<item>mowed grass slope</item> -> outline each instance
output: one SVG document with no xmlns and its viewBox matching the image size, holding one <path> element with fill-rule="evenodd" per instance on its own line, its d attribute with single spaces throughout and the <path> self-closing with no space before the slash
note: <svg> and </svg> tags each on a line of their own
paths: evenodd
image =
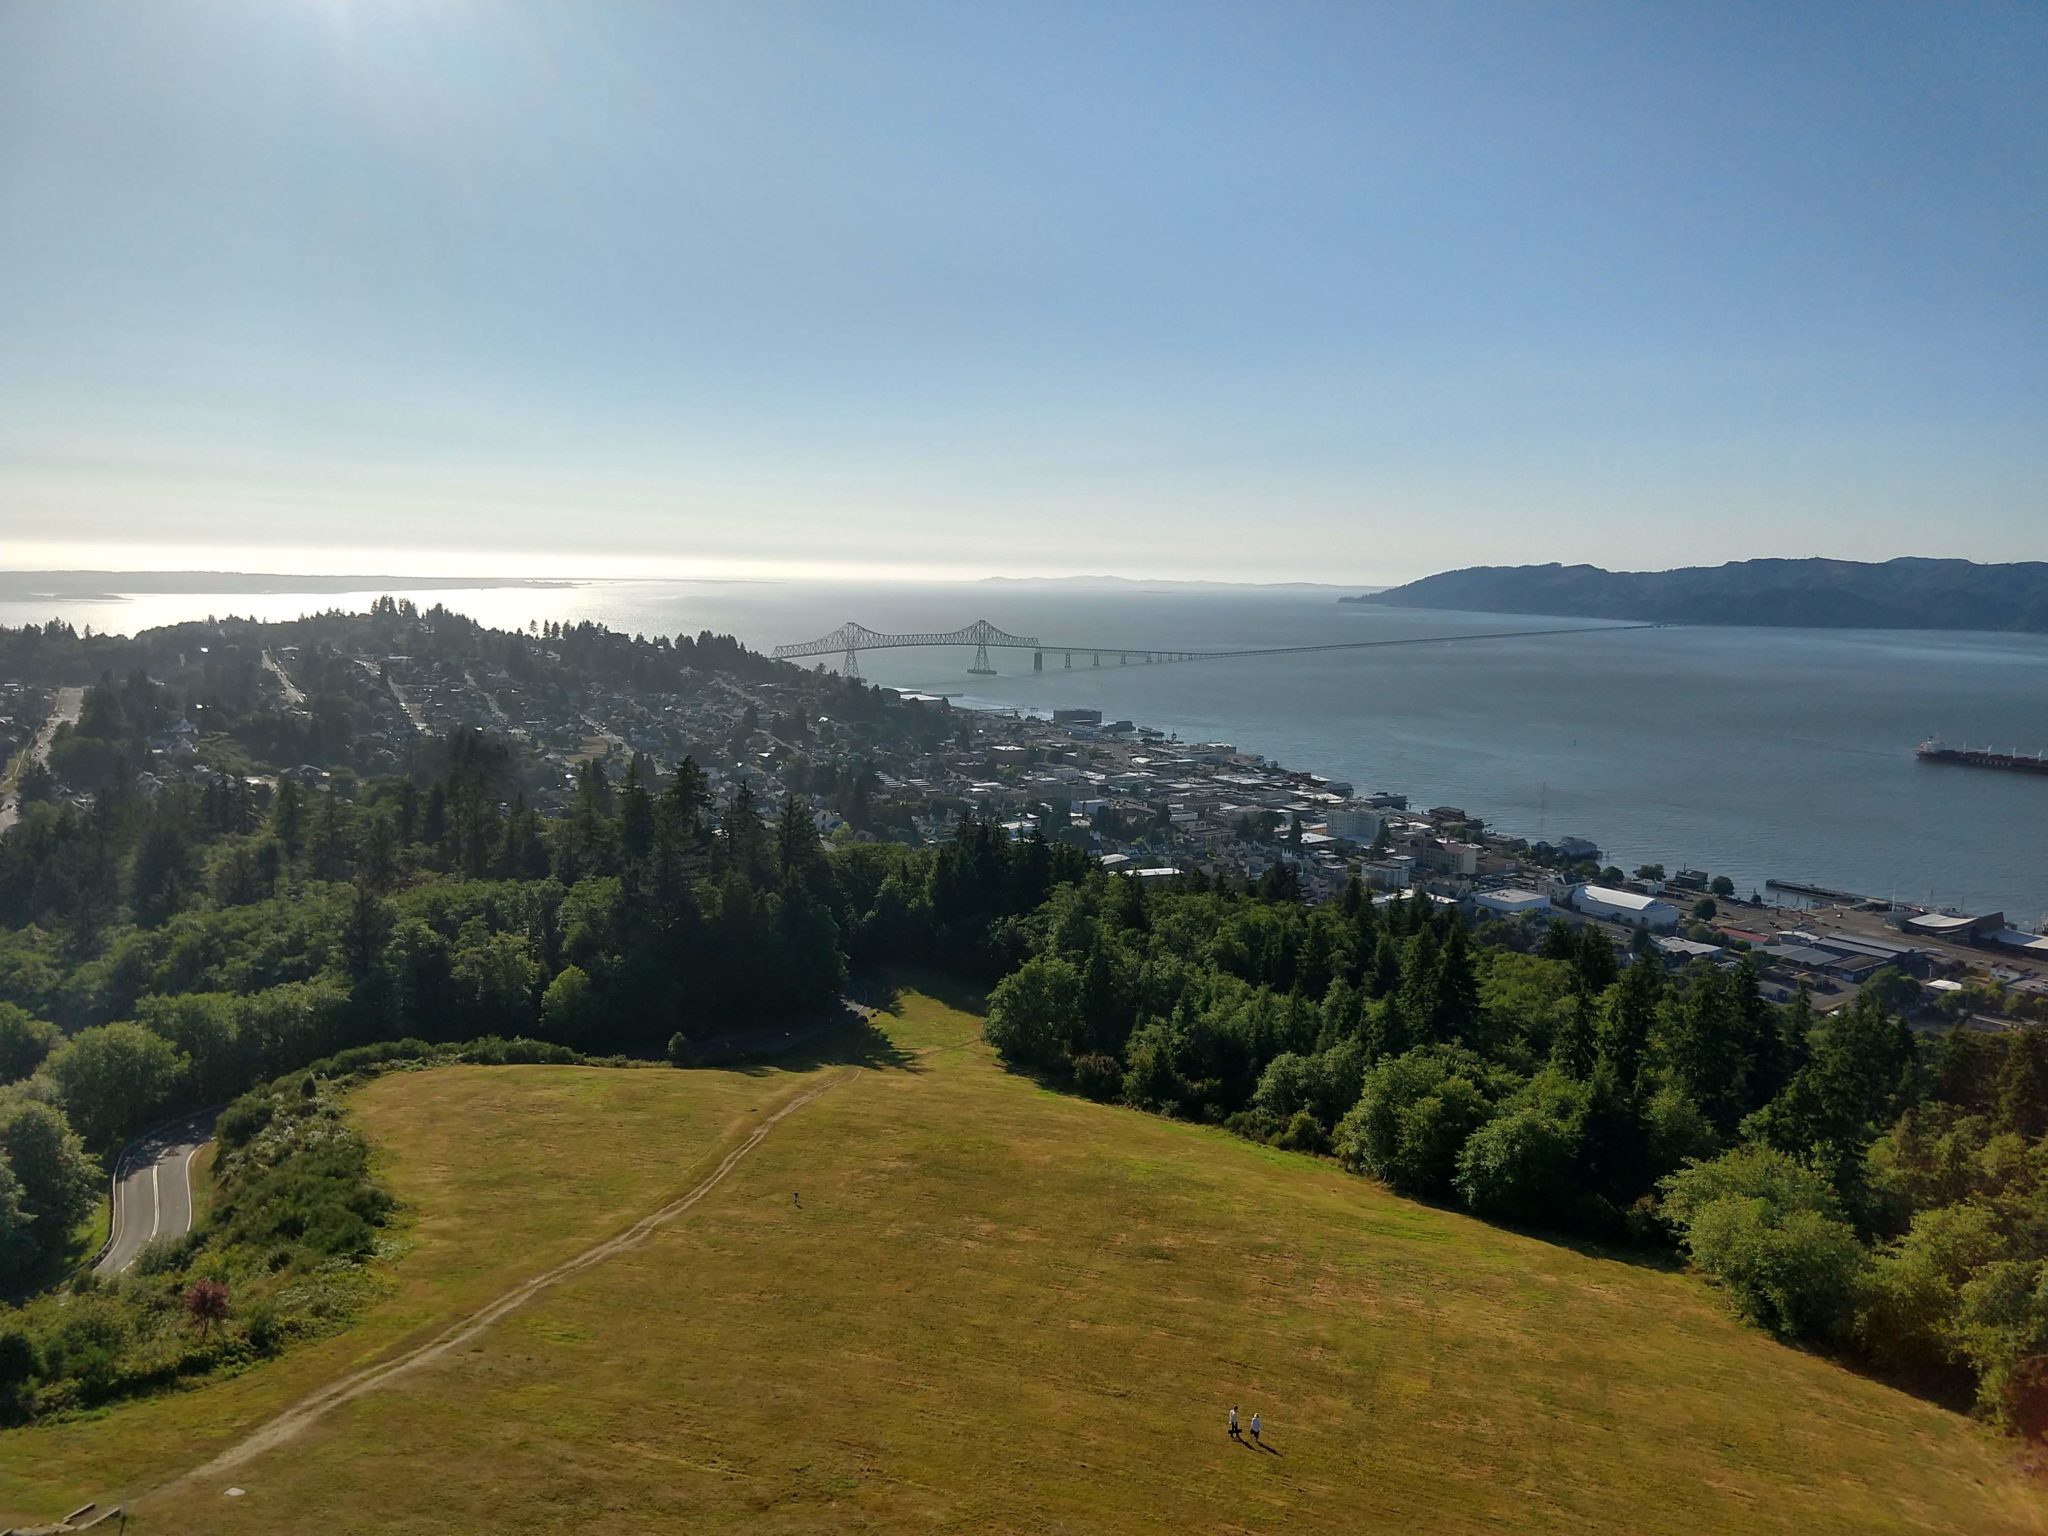
<svg viewBox="0 0 2048 1536">
<path fill-rule="evenodd" d="M 241 1375 L 63 1423 L 0 1432 L 0 1527 L 52 1519 L 88 1500 L 144 1491 L 199 1464 L 323 1382 L 400 1350 L 549 1265 L 573 1255 L 691 1187 L 767 1108 L 802 1092 L 809 1079 L 793 1073 L 622 1071 L 521 1066 L 400 1073 L 377 1079 L 352 1097 L 352 1111 L 374 1147 L 380 1174 L 408 1207 L 393 1235 L 400 1256 L 382 1270 L 388 1295 L 344 1333 L 301 1347 Z M 195 1180 L 211 1170 L 195 1160 Z"/>
<path fill-rule="evenodd" d="M 1689 1277 L 1600 1259 L 1406 1202 L 1310 1159 L 1271 1153 L 1223 1135 L 1051 1094 L 995 1065 L 968 1017 L 912 995 L 888 1024 L 903 1058 L 842 1081 L 776 1127 L 708 1198 L 643 1244 L 561 1282 L 452 1355 L 332 1412 L 292 1443 L 140 1503 L 136 1530 L 249 1532 L 660 1529 L 699 1531 L 1101 1531 L 2042 1532 L 2045 1501 L 2013 1449 L 1960 1418 L 1744 1331 Z M 458 1068 L 380 1081 L 359 1102 L 395 1189 L 420 1211 L 417 1253 L 397 1266 L 409 1314 L 453 1316 L 522 1264 L 526 1274 L 607 1231 L 690 1184 L 706 1136 L 755 1093 L 787 1099 L 791 1078 Z M 1222 1431 L 1229 1403 L 1264 1412 L 1275 1455 L 1232 1445 Z M 230 1414 L 208 1403 L 255 1378 L 172 1400 L 218 1432 Z M 609 1204 L 543 1194 L 598 1177 Z M 550 1132 L 525 1142 L 506 1129 L 540 1114 Z M 23 1440 L 3 1438 L 10 1474 Z"/>
</svg>

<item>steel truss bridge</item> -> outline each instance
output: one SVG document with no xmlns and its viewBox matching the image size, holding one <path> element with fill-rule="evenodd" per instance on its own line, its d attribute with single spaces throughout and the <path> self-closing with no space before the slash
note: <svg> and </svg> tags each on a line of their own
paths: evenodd
<svg viewBox="0 0 2048 1536">
<path fill-rule="evenodd" d="M 897 634 L 880 633 L 851 620 L 817 639 L 774 647 L 773 658 L 787 660 L 818 656 L 839 656 L 844 676 L 859 677 L 858 653 L 867 650 L 944 646 L 973 646 L 975 659 L 967 671 L 974 676 L 995 676 L 989 653 L 991 648 L 1032 650 L 1034 671 L 1044 671 L 1047 654 L 1063 658 L 1064 670 L 1073 670 L 1077 655 L 1089 666 L 1100 668 L 1108 657 L 1117 665 L 1176 663 L 1230 658 L 1522 638 L 1665 627 L 1653 624 L 1608 624 L 1442 636 L 1422 636 L 1297 645 L 1191 651 L 1085 644 L 1053 644 L 1003 631 L 984 619 L 953 631 Z"/>
</svg>

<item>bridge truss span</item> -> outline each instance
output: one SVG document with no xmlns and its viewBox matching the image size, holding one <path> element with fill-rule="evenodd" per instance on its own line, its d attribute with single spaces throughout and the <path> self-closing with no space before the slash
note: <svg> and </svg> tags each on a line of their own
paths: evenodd
<svg viewBox="0 0 2048 1536">
<path fill-rule="evenodd" d="M 841 656 L 843 674 L 859 677 L 858 653 L 863 650 L 934 646 L 974 646 L 975 656 L 970 675 L 994 676 L 989 654 L 990 647 L 1032 650 L 1034 671 L 1044 671 L 1047 653 L 1063 660 L 1062 670 L 1075 670 L 1076 656 L 1095 669 L 1110 665 L 1150 664 L 1476 642 L 1618 632 L 1668 626 L 1651 623 L 1584 625 L 1462 634 L 1393 637 L 1230 649 L 1196 650 L 1044 643 L 1035 637 L 1011 634 L 982 619 L 955 631 L 893 634 L 877 632 L 852 620 L 814 640 L 774 647 L 773 658 L 785 660 L 832 655 Z"/>
<path fill-rule="evenodd" d="M 995 675 L 988 653 L 989 646 L 1040 650 L 1037 638 L 1013 635 L 982 619 L 954 631 L 890 634 L 878 632 L 851 620 L 816 640 L 775 647 L 773 657 L 790 660 L 813 656 L 840 654 L 844 676 L 858 676 L 858 653 L 863 650 L 934 646 L 975 646 L 975 661 L 969 672 L 974 675 Z"/>
</svg>

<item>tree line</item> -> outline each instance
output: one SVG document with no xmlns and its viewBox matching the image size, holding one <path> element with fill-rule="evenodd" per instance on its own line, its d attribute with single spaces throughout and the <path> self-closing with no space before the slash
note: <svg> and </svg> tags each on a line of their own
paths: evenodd
<svg viewBox="0 0 2048 1536">
<path fill-rule="evenodd" d="M 1673 977 L 1653 957 L 1620 955 L 1597 929 L 1482 923 L 1421 898 L 1376 905 L 1356 885 L 1321 909 L 1228 886 L 1149 892 L 1131 878 L 1097 877 L 1062 888 L 1023 924 L 1029 956 L 992 990 L 985 1031 L 1005 1059 L 1100 1099 L 1218 1125 L 1278 1146 L 1328 1154 L 1402 1192 L 1508 1223 L 1641 1247 L 1676 1246 L 1721 1285 L 1741 1315 L 1781 1337 L 1834 1349 L 2030 1434 L 2042 1428 L 2048 1322 L 2048 1030 L 2002 1039 L 1955 1030 L 1921 1043 L 1870 986 L 1849 1007 L 1818 1016 L 1804 992 L 1782 1007 L 1764 999 L 1754 968 L 1699 964 Z"/>
<path fill-rule="evenodd" d="M 930 964 L 991 987 L 987 1035 L 1005 1059 L 1100 1098 L 1331 1156 L 1404 1192 L 1498 1220 L 1640 1246 L 1677 1245 L 1763 1328 L 1856 1355 L 2025 1430 L 2048 1420 L 2048 1035 L 1913 1037 L 1873 987 L 1833 1015 L 1765 1000 L 1753 969 L 1700 966 L 1671 978 L 1652 957 L 1619 955 L 1597 930 L 1470 922 L 1424 897 L 1376 904 L 1354 883 L 1337 902 L 1310 908 L 1284 864 L 1249 882 L 1188 877 L 1170 891 L 1099 872 L 1080 850 L 964 816 L 941 844 L 823 846 L 805 800 L 763 806 L 743 781 L 721 801 L 695 763 L 584 765 L 568 815 L 532 811 L 503 742 L 463 732 L 428 747 L 408 775 L 324 791 L 283 776 L 268 799 L 228 775 L 145 794 L 110 768 L 90 809 L 36 803 L 0 852 L 0 1285 L 40 1275 L 91 1204 L 106 1154 L 154 1119 L 235 1096 L 327 1056 L 393 1041 L 533 1037 L 549 1049 L 654 1058 L 710 1034 L 831 1007 L 849 967 Z M 165 717 L 158 686 L 135 676 L 91 690 L 81 727 L 122 753 Z M 617 636 L 570 627 L 542 643 L 646 659 Z M 819 776 L 821 794 L 865 796 L 862 769 Z"/>
</svg>

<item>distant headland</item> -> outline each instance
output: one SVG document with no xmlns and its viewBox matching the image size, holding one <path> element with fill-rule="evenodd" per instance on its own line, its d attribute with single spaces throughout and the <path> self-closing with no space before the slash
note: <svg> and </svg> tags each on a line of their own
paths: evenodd
<svg viewBox="0 0 2048 1536">
<path fill-rule="evenodd" d="M 1985 564 L 1961 559 L 1907 558 L 1874 563 L 1826 559 L 1762 559 L 1652 572 L 1615 572 L 1584 564 L 1478 567 L 1442 573 L 1388 589 L 1346 597 L 1339 601 L 1416 608 L 1689 624 L 1819 628 L 1938 629 L 2048 633 L 2048 562 Z"/>
</svg>

